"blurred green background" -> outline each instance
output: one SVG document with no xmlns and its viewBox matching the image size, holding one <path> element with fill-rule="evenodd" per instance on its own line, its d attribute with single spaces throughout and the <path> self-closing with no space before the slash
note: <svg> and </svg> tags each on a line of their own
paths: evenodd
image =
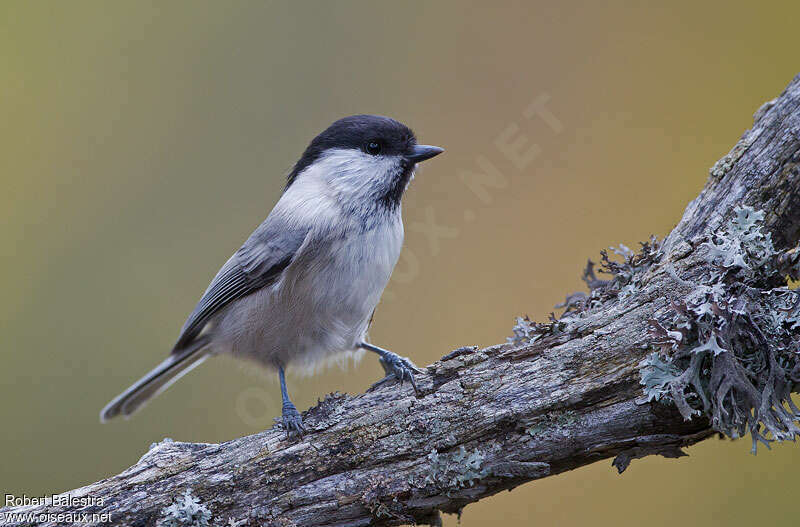
<svg viewBox="0 0 800 527">
<path fill-rule="evenodd" d="M 310 139 L 337 117 L 355 113 L 381 113 L 401 119 L 415 129 L 421 141 L 446 147 L 447 152 L 422 168 L 405 199 L 406 248 L 371 330 L 372 340 L 426 365 L 458 346 L 503 342 L 517 314 L 543 319 L 564 294 L 582 288 L 579 276 L 584 260 L 609 244 L 630 243 L 668 232 L 704 183 L 708 168 L 736 142 L 760 104 L 777 95 L 800 68 L 797 58 L 798 2 L 673 2 L 667 7 L 637 2 L 466 3 L 286 2 L 4 2 L 0 3 L 0 141 L 2 274 L 0 278 L 0 492 L 37 494 L 70 489 L 123 470 L 165 435 L 183 441 L 217 442 L 262 430 L 281 412 L 277 382 L 231 361 L 218 358 L 192 373 L 130 421 L 99 425 L 99 408 L 166 356 L 185 318 L 218 268 L 271 209 L 281 190 L 285 174 Z M 528 485 L 467 507 L 460 524 L 470 527 L 503 518 L 503 525 L 751 525 L 758 520 L 796 521 L 800 449 L 790 444 L 750 456 L 748 442 L 710 441 L 688 450 L 692 457 L 675 460 L 645 458 L 619 477 L 607 461 Z M 289 381 L 298 408 L 305 409 L 329 391 L 361 392 L 382 374 L 377 362 L 368 357 L 358 366 Z M 490 160 L 506 178 L 505 188 L 491 188 L 484 200 L 461 181 L 465 171 L 478 171 L 479 155 Z M 523 134 L 538 154 L 520 169 L 502 155 L 496 142 L 504 131 Z M 545 99 L 559 127 L 522 115 L 530 103 Z M 448 237 L 431 239 L 424 224 L 432 216 Z"/>
</svg>

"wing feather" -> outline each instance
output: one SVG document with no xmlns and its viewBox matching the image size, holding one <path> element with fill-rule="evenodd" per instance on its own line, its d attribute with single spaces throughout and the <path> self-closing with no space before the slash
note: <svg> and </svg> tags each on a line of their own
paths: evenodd
<svg viewBox="0 0 800 527">
<path fill-rule="evenodd" d="M 276 281 L 284 269 L 290 264 L 302 245 L 308 232 L 308 228 L 291 227 L 279 217 L 270 215 L 256 230 L 242 246 L 225 264 L 217 274 L 184 325 L 173 352 L 183 349 L 195 339 L 214 315 L 231 302 L 244 297 Z"/>
</svg>

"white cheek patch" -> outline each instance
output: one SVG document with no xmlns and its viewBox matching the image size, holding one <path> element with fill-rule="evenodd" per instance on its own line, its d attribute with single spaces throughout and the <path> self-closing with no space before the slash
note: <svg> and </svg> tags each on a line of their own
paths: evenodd
<svg viewBox="0 0 800 527">
<path fill-rule="evenodd" d="M 327 151 L 297 178 L 315 179 L 328 185 L 340 198 L 359 199 L 366 199 L 376 194 L 381 194 L 393 181 L 400 174 L 402 159 L 398 156 L 373 156 L 356 149 L 332 149 Z"/>
</svg>

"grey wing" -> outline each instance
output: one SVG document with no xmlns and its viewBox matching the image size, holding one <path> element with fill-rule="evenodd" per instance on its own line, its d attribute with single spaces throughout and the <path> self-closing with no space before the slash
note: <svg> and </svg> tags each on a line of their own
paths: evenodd
<svg viewBox="0 0 800 527">
<path fill-rule="evenodd" d="M 302 245 L 308 232 L 307 228 L 291 226 L 279 216 L 272 215 L 263 222 L 243 245 L 226 263 L 220 270 L 187 320 L 173 349 L 174 353 L 184 348 L 198 336 L 211 318 L 230 302 L 248 295 L 276 281 L 284 269 L 290 264 Z"/>
</svg>

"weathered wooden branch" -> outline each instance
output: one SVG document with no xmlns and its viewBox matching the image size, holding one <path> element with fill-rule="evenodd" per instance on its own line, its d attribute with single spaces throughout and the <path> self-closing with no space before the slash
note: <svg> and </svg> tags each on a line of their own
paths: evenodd
<svg viewBox="0 0 800 527">
<path fill-rule="evenodd" d="M 440 511 L 455 512 L 472 502 L 529 481 L 616 456 L 615 465 L 622 471 L 632 459 L 651 454 L 673 457 L 683 455 L 680 449 L 715 434 L 706 416 L 685 421 L 672 404 L 644 400 L 639 363 L 651 350 L 649 321 L 673 308 L 669 302 L 705 276 L 710 264 L 700 256 L 701 241 L 723 224 L 737 205 L 746 204 L 766 212 L 765 222 L 779 251 L 795 248 L 800 237 L 800 79 L 798 75 L 781 96 L 758 109 L 754 125 L 713 169 L 704 190 L 687 208 L 681 221 L 667 238 L 656 261 L 646 270 L 636 291 L 565 319 L 562 327 L 530 343 L 497 345 L 485 349 L 463 348 L 446 355 L 418 376 L 419 395 L 408 386 L 385 385 L 371 392 L 355 395 L 332 395 L 303 414 L 309 433 L 301 440 L 287 440 L 279 427 L 221 444 L 159 443 L 123 473 L 70 492 L 73 497 L 102 498 L 103 504 L 14 507 L 0 510 L 0 523 L 15 525 L 30 523 L 10 520 L 9 513 L 111 513 L 113 525 L 152 526 L 171 516 L 165 510 L 189 489 L 200 503 L 197 524 L 226 525 L 349 526 L 439 522 Z M 51 517 L 36 523 L 65 525 Z"/>
</svg>

